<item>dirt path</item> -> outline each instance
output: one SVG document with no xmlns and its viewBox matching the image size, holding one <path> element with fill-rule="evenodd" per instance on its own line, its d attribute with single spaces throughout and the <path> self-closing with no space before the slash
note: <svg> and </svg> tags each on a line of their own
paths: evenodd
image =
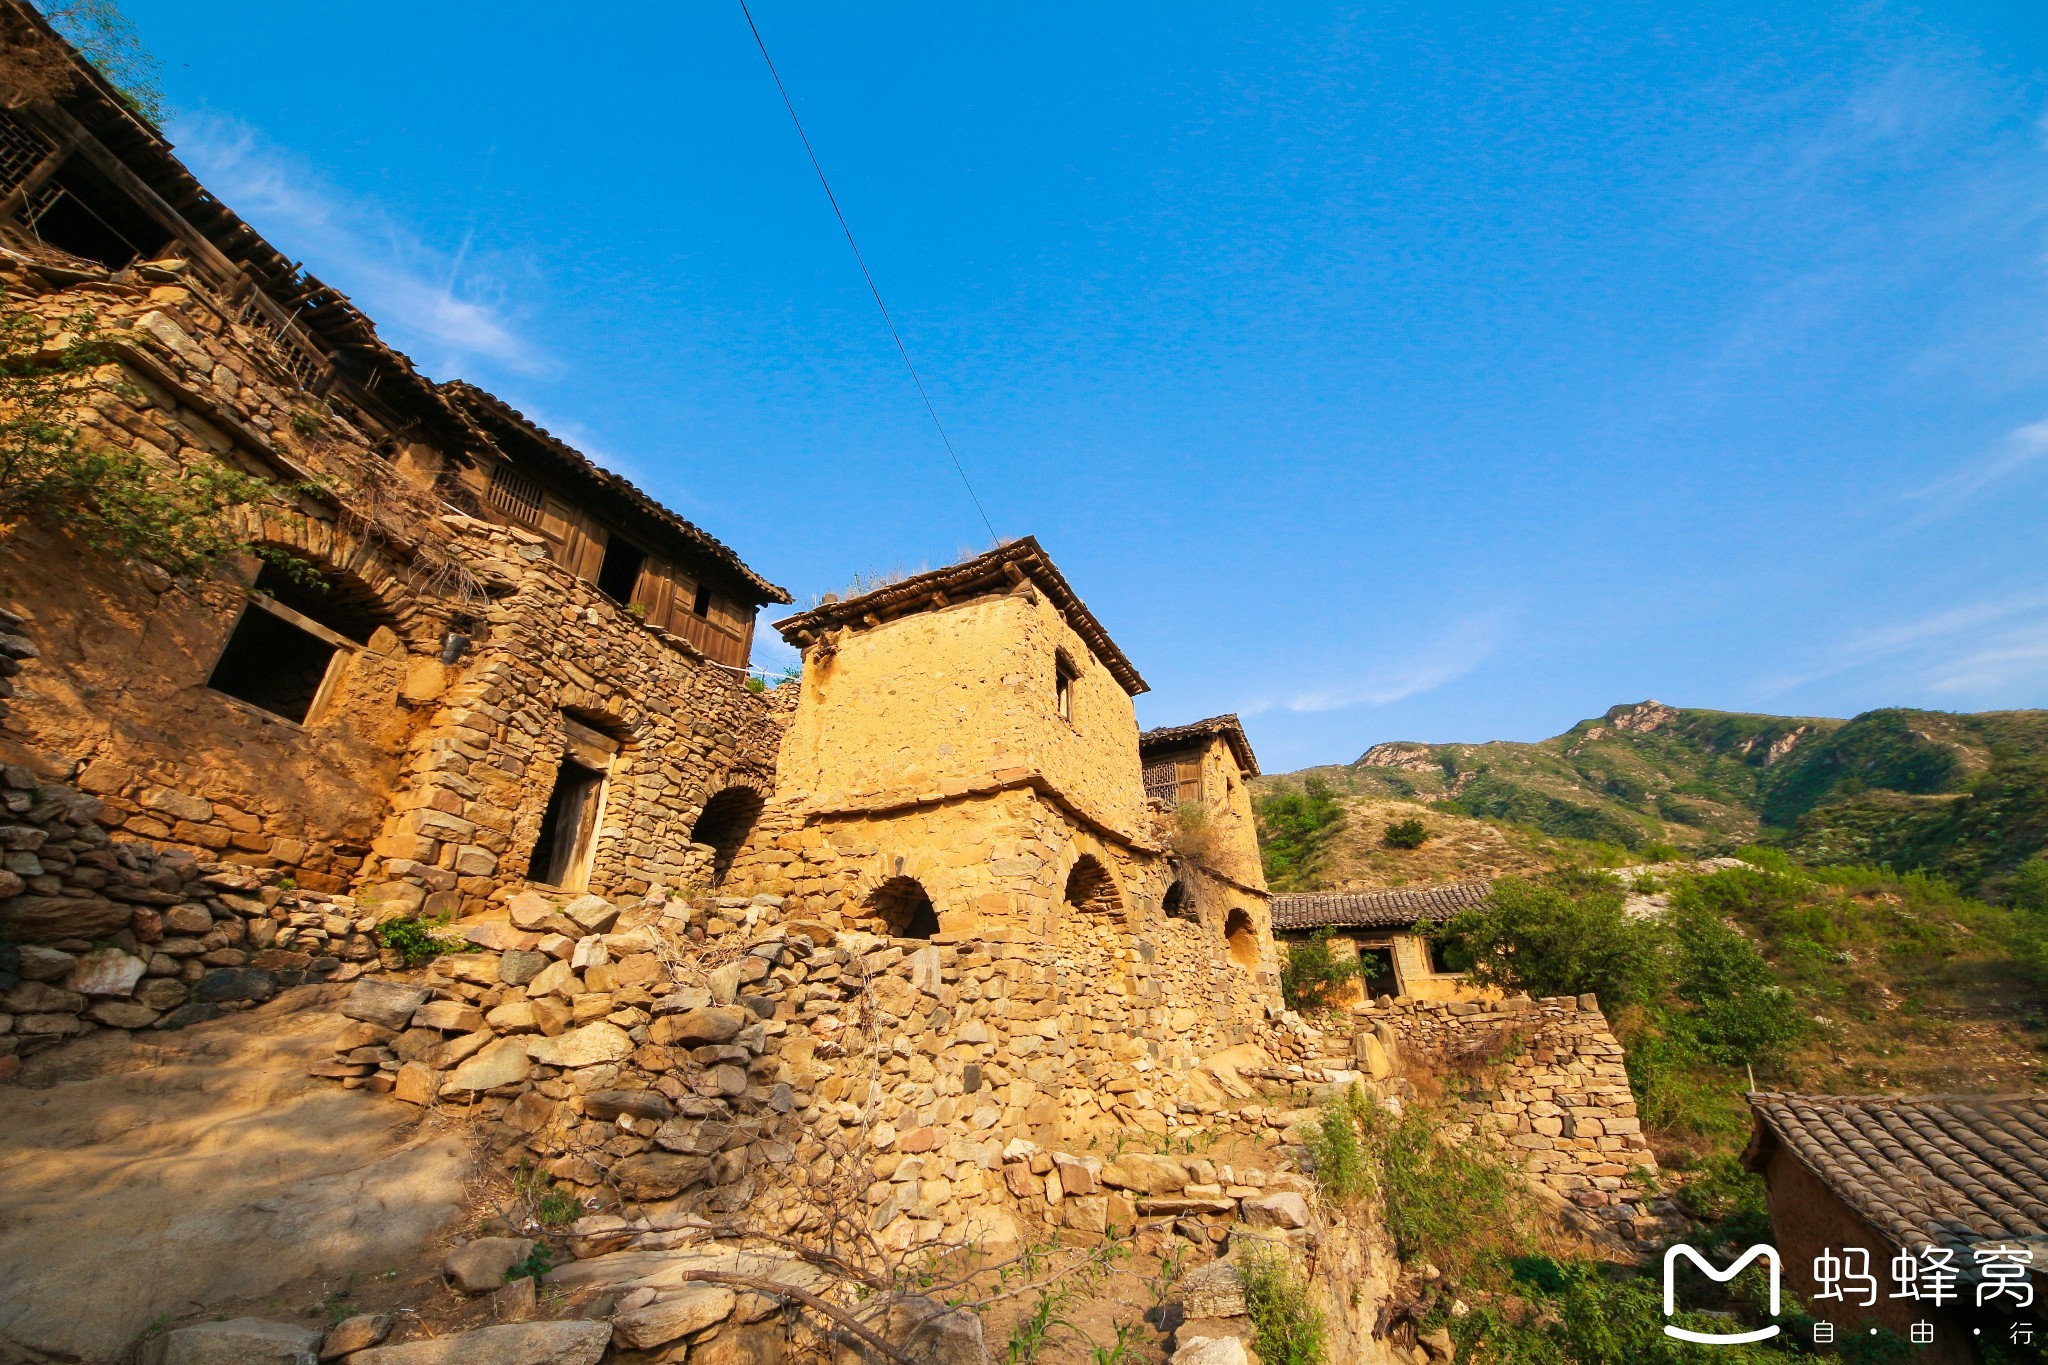
<svg viewBox="0 0 2048 1365">
<path fill-rule="evenodd" d="M 0 1087 L 0 1360 L 112 1362 L 153 1323 L 348 1275 L 370 1276 L 412 1263 L 462 1208 L 471 1162 L 465 1147 L 453 1137 L 411 1135 L 411 1107 L 308 1078 L 305 1067 L 328 1053 L 342 1021 L 335 1007 L 345 988 L 304 986 L 256 1010 L 173 1033 L 131 1037 L 111 1030 L 31 1060 L 21 1085 Z"/>
</svg>

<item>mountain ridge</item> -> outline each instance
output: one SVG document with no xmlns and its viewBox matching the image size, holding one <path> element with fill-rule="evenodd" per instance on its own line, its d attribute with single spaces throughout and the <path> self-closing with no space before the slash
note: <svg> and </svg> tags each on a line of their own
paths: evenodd
<svg viewBox="0 0 2048 1365">
<path fill-rule="evenodd" d="M 1351 797 L 1415 802 L 1450 813 L 1526 826 L 1549 836 L 1606 842 L 1635 851 L 1657 842 L 1703 854 L 1724 853 L 1752 843 L 1781 847 L 1801 862 L 1884 865 L 1939 874 L 1970 890 L 1994 894 L 2018 864 L 2048 847 L 2048 709 L 1955 714 L 1894 706 L 1843 719 L 1675 707 L 1653 700 L 1618 705 L 1545 740 L 1431 744 L 1396 740 L 1375 744 L 1354 760 L 1260 779 L 1264 794 L 1298 790 L 1311 778 Z"/>
</svg>

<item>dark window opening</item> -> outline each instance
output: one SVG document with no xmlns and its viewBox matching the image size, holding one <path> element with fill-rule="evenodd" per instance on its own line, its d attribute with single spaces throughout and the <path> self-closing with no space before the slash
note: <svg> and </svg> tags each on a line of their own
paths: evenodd
<svg viewBox="0 0 2048 1365">
<path fill-rule="evenodd" d="M 1114 881 L 1105 867 L 1092 855 L 1083 855 L 1075 864 L 1066 882 L 1064 897 L 1068 904 L 1079 909 L 1095 911 L 1114 911 L 1122 905 Z"/>
<path fill-rule="evenodd" d="M 645 553 L 621 537 L 614 535 L 608 538 L 597 580 L 599 590 L 624 606 L 631 603 L 646 557 Z"/>
<path fill-rule="evenodd" d="M 1078 676 L 1078 671 L 1062 650 L 1056 657 L 1056 679 L 1055 684 L 1056 706 L 1059 715 L 1070 723 L 1073 719 L 1073 685 Z"/>
<path fill-rule="evenodd" d="M 252 586 L 259 593 L 358 644 L 365 644 L 379 626 L 388 624 L 388 614 L 373 592 L 358 582 L 322 574 L 303 568 L 297 574 L 266 560 Z"/>
<path fill-rule="evenodd" d="M 555 779 L 529 863 L 529 880 L 567 889 L 581 871 L 595 827 L 604 774 L 565 756 Z"/>
<path fill-rule="evenodd" d="M 320 692 L 338 651 L 336 645 L 309 632 L 253 602 L 245 606 L 209 678 L 207 686 L 295 723 L 305 723 Z"/>
<path fill-rule="evenodd" d="M 73 156 L 30 200 L 27 222 L 41 240 L 73 255 L 100 263 L 110 269 L 119 269 L 138 259 L 156 259 L 174 239 L 172 232 L 80 157 Z"/>
<path fill-rule="evenodd" d="M 1361 967 L 1360 980 L 1367 998 L 1373 999 L 1400 994 L 1391 945 L 1362 943 L 1357 947 Z"/>
<path fill-rule="evenodd" d="M 1168 918 L 1180 919 L 1199 923 L 1199 915 L 1194 896 L 1185 880 L 1177 880 L 1168 887 L 1162 901 L 1162 910 Z"/>
<path fill-rule="evenodd" d="M 700 584 L 696 589 L 691 610 L 694 615 L 701 618 L 708 618 L 714 601 L 714 594 L 709 586 Z"/>
<path fill-rule="evenodd" d="M 759 793 L 747 787 L 731 787 L 716 793 L 705 805 L 690 834 L 690 843 L 711 845 L 715 849 L 712 883 L 714 887 L 722 884 L 762 810 L 765 801 Z"/>
<path fill-rule="evenodd" d="M 897 876 L 884 883 L 868 898 L 867 907 L 882 923 L 883 928 L 891 937 L 928 940 L 939 932 L 940 926 L 935 908 L 923 886 L 912 877 Z"/>
<path fill-rule="evenodd" d="M 1431 936 L 1425 939 L 1428 960 L 1431 972 L 1438 974 L 1456 974 L 1468 971 L 1472 965 L 1472 955 L 1463 942 L 1456 939 Z"/>
</svg>

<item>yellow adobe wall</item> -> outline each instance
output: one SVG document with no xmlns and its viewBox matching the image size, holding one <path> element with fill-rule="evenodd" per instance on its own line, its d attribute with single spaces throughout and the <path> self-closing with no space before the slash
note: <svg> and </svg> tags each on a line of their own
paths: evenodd
<svg viewBox="0 0 2048 1365">
<path fill-rule="evenodd" d="M 1244 885 L 1261 890 L 1266 888 L 1257 841 L 1256 826 L 1249 789 L 1228 742 L 1221 736 L 1211 736 L 1202 754 L 1202 777 L 1204 804 L 1209 808 L 1211 829 L 1210 850 L 1213 866 L 1224 875 Z"/>
<path fill-rule="evenodd" d="M 873 806 L 882 798 L 906 799 L 967 791 L 1036 774 L 1088 816 L 1129 839 L 1145 830 L 1143 795 L 1137 767 L 1137 726 L 1130 698 L 1044 596 L 1027 585 L 1006 595 L 980 598 L 837 634 L 834 650 L 807 650 L 801 697 L 781 754 L 777 790 L 820 812 Z M 1071 724 L 1056 713 L 1055 661 L 1062 649 L 1077 669 Z"/>
<path fill-rule="evenodd" d="M 1383 935 L 1392 955 L 1400 996 L 1410 1000 L 1440 1002 L 1482 1002 L 1502 998 L 1499 989 L 1475 985 L 1461 973 L 1438 973 L 1431 969 L 1425 937 L 1414 933 L 1392 932 Z M 1331 954 L 1341 960 L 1357 960 L 1360 948 L 1360 936 L 1340 930 L 1331 936 Z M 1332 1002 L 1345 1008 L 1365 1003 L 1364 983 L 1353 981 Z M 1289 937 L 1297 941 L 1307 935 L 1295 934 Z"/>
</svg>

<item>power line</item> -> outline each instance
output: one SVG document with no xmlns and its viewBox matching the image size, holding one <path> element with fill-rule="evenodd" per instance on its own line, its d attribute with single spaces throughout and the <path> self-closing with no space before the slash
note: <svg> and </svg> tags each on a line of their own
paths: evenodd
<svg viewBox="0 0 2048 1365">
<path fill-rule="evenodd" d="M 891 336 L 963 485 L 993 542 L 999 539 L 966 473 L 882 297 L 782 81 L 745 0 L 739 0 L 740 7 L 799 137 Z"/>
</svg>

